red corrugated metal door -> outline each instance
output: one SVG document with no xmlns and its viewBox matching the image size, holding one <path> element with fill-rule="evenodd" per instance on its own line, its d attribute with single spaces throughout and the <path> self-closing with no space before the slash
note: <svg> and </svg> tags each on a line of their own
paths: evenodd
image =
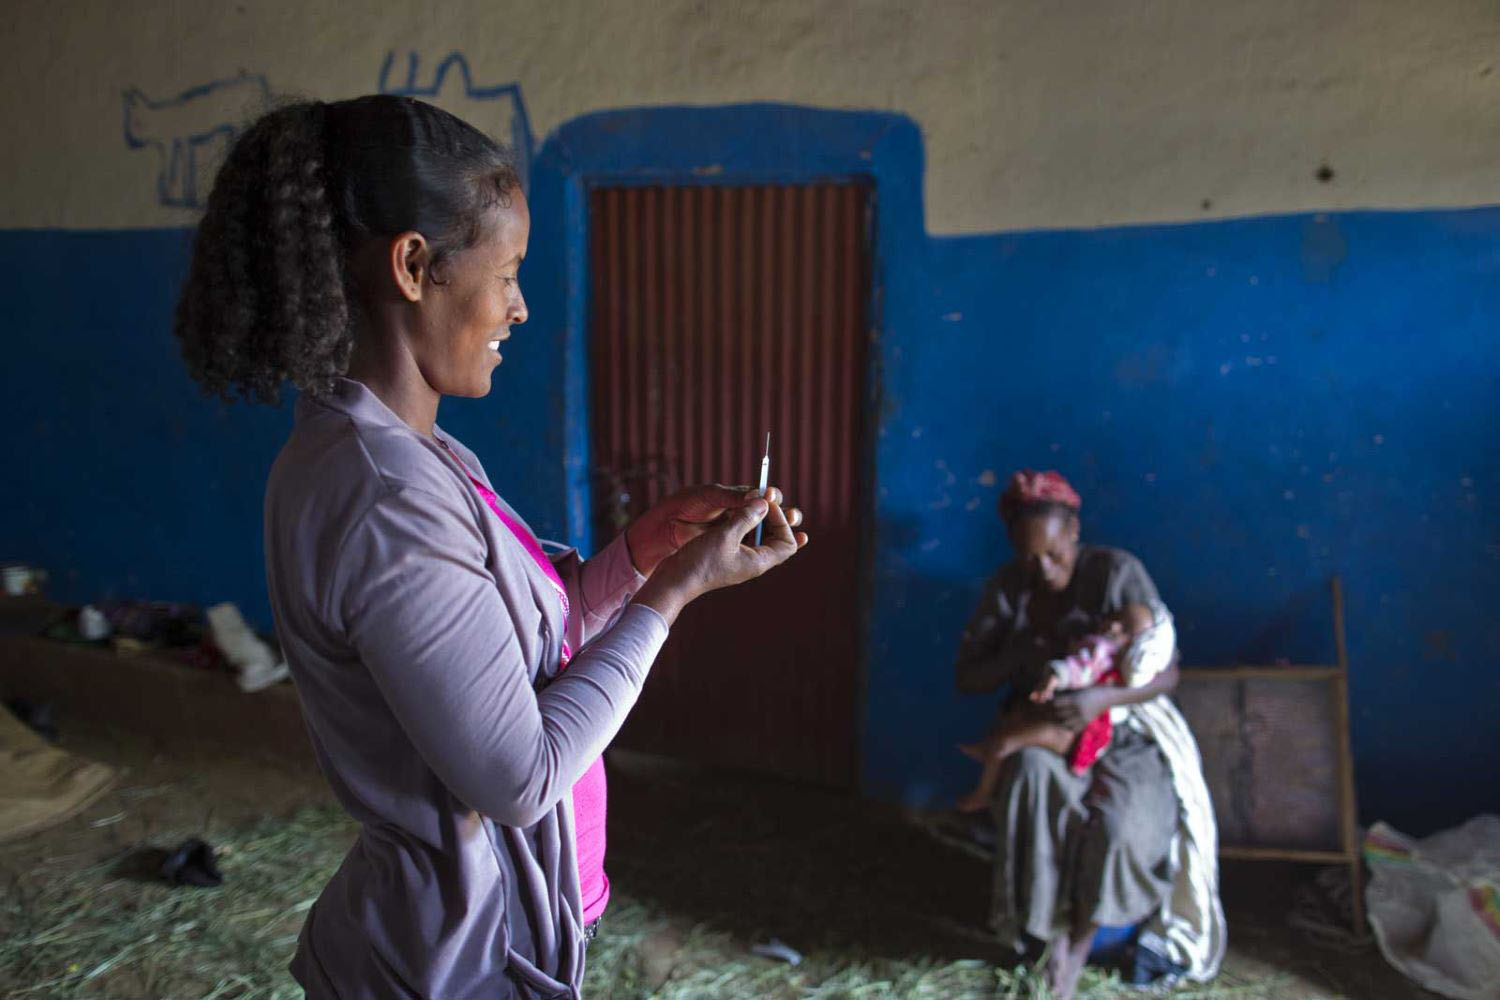
<svg viewBox="0 0 1500 1000">
<path fill-rule="evenodd" d="M 869 236 L 866 187 L 850 184 L 601 188 L 591 192 L 591 427 L 598 537 L 612 538 L 629 519 L 683 483 L 756 481 L 766 430 L 773 434 L 772 478 L 806 514 L 812 544 L 791 563 L 759 581 L 700 599 L 683 614 L 618 742 L 622 746 L 847 788 L 854 779 L 860 569 L 865 510 L 865 405 Z"/>
</svg>

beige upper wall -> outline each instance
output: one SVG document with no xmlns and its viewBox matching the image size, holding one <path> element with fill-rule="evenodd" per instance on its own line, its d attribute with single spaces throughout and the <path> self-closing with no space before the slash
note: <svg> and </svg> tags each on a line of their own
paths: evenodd
<svg viewBox="0 0 1500 1000">
<path fill-rule="evenodd" d="M 1337 208 L 1445 206 L 1500 203 L 1500 0 L 1192 0 L 864 0 L 860 2 L 661 0 L 626 4 L 561 0 L 457 0 L 433 6 L 352 0 L 342 2 L 182 0 L 13 0 L 0 58 L 0 108 L 12 139 L 0 153 L 0 226 L 94 228 L 183 225 L 194 212 L 160 204 L 158 151 L 126 147 L 123 93 L 132 86 L 154 101 L 240 73 L 263 74 L 273 89 L 333 99 L 373 91 L 386 53 L 419 53 L 426 71 L 450 50 L 466 54 L 477 85 L 519 82 L 537 140 L 578 114 L 609 108 L 763 100 L 904 113 L 920 124 L 927 148 L 927 227 L 936 234 L 1083 226 Z M 199 128 L 256 90 L 251 83 L 169 112 L 156 131 Z M 502 135 L 510 119 L 501 103 L 455 98 L 441 102 Z M 1324 161 L 1335 171 L 1330 184 L 1314 178 Z"/>
</svg>

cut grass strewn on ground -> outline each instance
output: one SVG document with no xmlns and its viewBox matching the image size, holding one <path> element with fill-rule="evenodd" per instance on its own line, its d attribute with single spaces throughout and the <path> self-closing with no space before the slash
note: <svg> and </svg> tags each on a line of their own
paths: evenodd
<svg viewBox="0 0 1500 1000">
<path fill-rule="evenodd" d="M 173 888 L 131 869 L 130 853 L 85 867 L 69 868 L 66 858 L 51 860 L 6 888 L 0 907 L 0 994 L 17 998 L 123 997 L 200 998 L 293 998 L 301 994 L 286 970 L 304 914 L 347 850 L 356 827 L 336 808 L 306 808 L 285 819 L 266 819 L 217 839 L 225 885 L 213 889 Z M 797 967 L 749 954 L 750 942 L 706 924 L 687 924 L 618 884 L 602 933 L 591 946 L 585 996 L 602 1000 L 704 998 L 918 998 L 1045 997 L 1045 991 L 1032 973 L 1000 969 L 983 961 L 811 951 Z M 1275 996 L 1274 983 L 1236 984 L 1226 982 L 1177 994 L 1213 1000 Z M 1133 994 L 1111 979 L 1090 972 L 1080 996 L 1095 999 Z M 158 833 L 146 847 L 167 847 L 195 832 L 184 830 Z M 787 884 L 789 909 L 798 907 L 795 884 Z"/>
<path fill-rule="evenodd" d="M 591 946 L 584 993 L 589 1000 L 700 1000 L 704 998 L 767 998 L 771 1000 L 893 1000 L 898 997 L 919 1000 L 1043 1000 L 1049 995 L 1040 977 L 1029 969 L 1007 970 L 981 960 L 936 960 L 919 957 L 892 958 L 863 954 L 810 952 L 798 967 L 752 955 L 748 943 L 702 925 L 683 930 L 654 908 L 630 898 L 612 903 L 602 932 Z M 1177 1000 L 1253 1000 L 1283 996 L 1280 977 L 1245 984 L 1229 977 L 1208 986 L 1186 986 L 1170 994 Z M 1124 986 L 1116 977 L 1088 969 L 1080 985 L 1079 1000 L 1143 996 L 1142 991 Z"/>
<path fill-rule="evenodd" d="M 292 998 L 302 995 L 286 971 L 304 915 L 352 841 L 356 827 L 344 814 L 332 808 L 308 808 L 282 820 L 267 819 L 215 841 L 225 884 L 216 888 L 171 887 L 137 868 L 131 852 L 83 868 L 70 868 L 65 857 L 7 887 L 0 908 L 0 994 L 17 998 L 57 998 L 89 996 Z M 195 831 L 163 832 L 142 848 L 169 848 Z"/>
</svg>

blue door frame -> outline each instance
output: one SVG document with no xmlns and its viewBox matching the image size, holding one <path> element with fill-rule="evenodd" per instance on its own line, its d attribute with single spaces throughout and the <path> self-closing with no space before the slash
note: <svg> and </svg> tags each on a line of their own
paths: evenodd
<svg viewBox="0 0 1500 1000">
<path fill-rule="evenodd" d="M 532 267 L 544 276 L 531 293 L 535 312 L 561 324 L 552 340 L 562 389 L 554 427 L 561 428 L 561 491 L 567 513 L 566 536 L 581 552 L 593 551 L 588 351 L 589 301 L 589 190 L 599 186 L 789 184 L 859 180 L 869 184 L 873 218 L 868 313 L 871 339 L 866 379 L 866 545 L 858 574 L 861 614 L 859 625 L 860 665 L 854 706 L 857 780 L 863 776 L 865 687 L 869 650 L 877 469 L 875 459 L 881 392 L 881 342 L 886 325 L 888 275 L 921 273 L 927 248 L 922 212 L 923 155 L 919 130 L 908 118 L 888 113 L 833 111 L 782 105 L 754 104 L 711 108 L 659 108 L 603 112 L 572 120 L 548 138 L 532 165 L 530 200 L 534 222 Z"/>
</svg>

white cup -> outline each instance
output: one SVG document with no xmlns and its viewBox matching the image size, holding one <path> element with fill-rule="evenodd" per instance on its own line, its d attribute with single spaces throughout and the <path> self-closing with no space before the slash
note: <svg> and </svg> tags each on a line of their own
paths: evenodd
<svg viewBox="0 0 1500 1000">
<path fill-rule="evenodd" d="M 88 641 L 99 641 L 109 637 L 112 631 L 111 626 L 106 616 L 95 607 L 88 605 L 82 608 L 79 614 L 78 625 L 78 630 L 82 638 Z"/>
<path fill-rule="evenodd" d="M 23 596 L 28 593 L 33 577 L 33 572 L 30 567 L 17 564 L 11 564 L 3 566 L 3 580 L 4 592 L 9 596 L 16 597 Z"/>
</svg>

